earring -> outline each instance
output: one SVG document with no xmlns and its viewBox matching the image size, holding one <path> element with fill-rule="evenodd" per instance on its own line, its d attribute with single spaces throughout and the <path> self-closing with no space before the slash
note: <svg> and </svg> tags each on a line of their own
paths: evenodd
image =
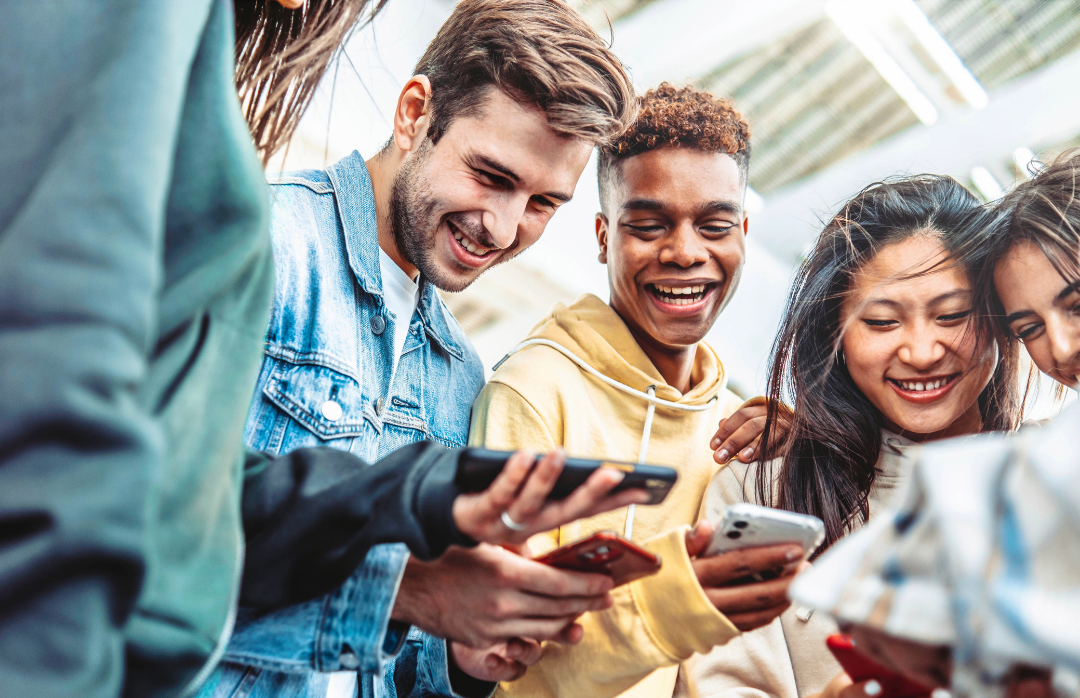
<svg viewBox="0 0 1080 698">
<path fill-rule="evenodd" d="M 840 366 L 846 366 L 845 356 L 844 353 L 843 348 L 841 348 L 835 352 L 835 363 Z"/>
</svg>

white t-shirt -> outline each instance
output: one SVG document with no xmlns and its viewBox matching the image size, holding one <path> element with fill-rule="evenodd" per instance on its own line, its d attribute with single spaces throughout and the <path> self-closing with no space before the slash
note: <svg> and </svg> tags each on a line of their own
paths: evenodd
<svg viewBox="0 0 1080 698">
<path fill-rule="evenodd" d="M 391 382 L 397 366 L 413 315 L 417 307 L 419 291 L 418 284 L 411 278 L 380 248 L 380 262 L 384 299 L 384 303 L 394 316 L 393 331 L 393 352 Z"/>
<path fill-rule="evenodd" d="M 380 262 L 385 306 L 392 312 L 394 319 L 393 325 L 388 328 L 392 333 L 394 351 L 392 361 L 391 384 L 395 373 L 412 318 L 418 304 L 419 286 L 380 248 Z M 357 676 L 356 671 L 331 672 L 327 689 L 326 698 L 353 698 L 357 691 Z"/>
</svg>

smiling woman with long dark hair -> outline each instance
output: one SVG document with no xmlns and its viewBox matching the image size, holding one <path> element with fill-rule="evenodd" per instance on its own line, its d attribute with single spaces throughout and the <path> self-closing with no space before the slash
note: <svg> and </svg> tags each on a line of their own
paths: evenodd
<svg viewBox="0 0 1080 698">
<path fill-rule="evenodd" d="M 871 184 L 845 205 L 827 225 L 795 278 L 783 324 L 776 340 L 769 380 L 770 413 L 762 436 L 763 460 L 747 465 L 734 460 L 712 481 L 705 510 L 712 520 L 730 503 L 749 501 L 816 516 L 825 522 L 827 537 L 822 549 L 861 525 L 885 505 L 911 471 L 905 451 L 914 444 L 950 436 L 1016 428 L 1020 417 L 1016 344 L 1006 342 L 972 281 L 970 261 L 957 246 L 964 230 L 988 224 L 993 217 L 961 185 L 949 177 L 922 175 Z M 781 698 L 820 694 L 825 698 L 837 697 L 850 682 L 825 647 L 824 638 L 837 629 L 830 619 L 792 607 L 776 623 L 741 637 L 697 664 L 694 673 L 704 696 L 744 692 L 747 687 Z M 782 399 L 795 406 L 786 434 L 775 428 Z"/>
</svg>

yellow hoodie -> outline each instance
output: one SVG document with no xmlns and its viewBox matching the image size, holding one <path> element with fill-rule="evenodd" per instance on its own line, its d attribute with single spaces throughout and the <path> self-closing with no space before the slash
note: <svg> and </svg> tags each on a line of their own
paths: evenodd
<svg viewBox="0 0 1080 698">
<path fill-rule="evenodd" d="M 548 642 L 542 659 L 517 681 L 501 685 L 496 695 L 519 698 L 541 696 L 605 698 L 618 695 L 648 698 L 673 695 L 679 663 L 696 653 L 706 653 L 740 633 L 710 602 L 696 579 L 684 544 L 685 533 L 697 518 L 707 486 L 719 467 L 714 464 L 709 444 L 720 419 L 733 413 L 742 402 L 726 388 L 726 377 L 713 349 L 699 343 L 691 376 L 692 388 L 685 395 L 666 383 L 619 316 L 599 298 L 586 294 L 568 308 L 560 303 L 500 365 L 474 404 L 469 443 L 499 449 L 529 448 L 541 453 L 561 445 L 569 455 L 665 465 L 676 469 L 680 477 L 665 502 L 657 507 L 628 507 L 574 523 L 529 541 L 537 555 L 604 529 L 614 529 L 661 556 L 663 567 L 658 574 L 615 589 L 612 609 L 584 616 L 585 637 L 573 648 Z"/>
</svg>

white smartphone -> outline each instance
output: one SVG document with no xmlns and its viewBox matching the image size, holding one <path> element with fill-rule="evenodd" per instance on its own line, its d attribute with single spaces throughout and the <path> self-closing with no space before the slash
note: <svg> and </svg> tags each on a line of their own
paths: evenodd
<svg viewBox="0 0 1080 698">
<path fill-rule="evenodd" d="M 715 524 L 713 537 L 703 556 L 711 556 L 737 549 L 787 543 L 795 543 L 801 545 L 806 555 L 816 549 L 824 539 L 825 531 L 823 522 L 817 517 L 745 503 L 730 505 Z"/>
</svg>

